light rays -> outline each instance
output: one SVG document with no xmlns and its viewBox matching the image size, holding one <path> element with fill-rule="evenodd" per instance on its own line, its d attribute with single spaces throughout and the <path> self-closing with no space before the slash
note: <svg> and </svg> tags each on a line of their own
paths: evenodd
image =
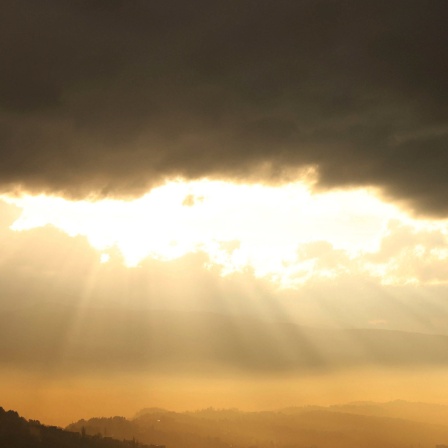
<svg viewBox="0 0 448 448">
<path fill-rule="evenodd" d="M 313 194 L 304 183 L 281 188 L 240 186 L 205 182 L 168 184 L 138 200 L 75 203 L 56 198 L 35 198 L 7 199 L 24 210 L 7 235 L 23 242 L 18 272 L 23 263 L 48 276 L 41 288 L 33 285 L 29 300 L 38 309 L 45 305 L 49 316 L 59 308 L 72 308 L 60 315 L 58 339 L 58 349 L 48 354 L 48 373 L 38 386 L 61 397 L 74 385 L 82 390 L 85 381 L 92 383 L 115 379 L 126 395 L 134 392 L 135 383 L 146 400 L 159 400 L 160 405 L 182 406 L 180 395 L 185 384 L 186 402 L 190 400 L 193 388 L 203 395 L 204 406 L 217 404 L 273 407 L 304 401 L 366 399 L 370 396 L 394 398 L 403 375 L 399 368 L 383 366 L 384 359 L 376 357 L 376 346 L 341 328 L 375 328 L 429 332 L 446 331 L 446 287 L 434 297 L 418 297 L 418 285 L 402 282 L 407 274 L 418 275 L 420 262 L 438 262 L 437 278 L 444 279 L 441 264 L 447 248 L 445 222 L 416 221 L 365 191 Z M 377 386 L 378 378 L 397 378 L 388 385 Z M 101 384 L 95 399 L 103 399 L 108 393 Z M 52 297 L 50 307 L 41 293 L 34 294 L 38 289 Z M 413 396 L 414 388 L 401 388 L 403 393 Z M 166 362 L 163 372 L 158 370 L 158 363 Z M 208 402 L 209 392 L 214 394 L 216 401 Z M 411 260 L 412 268 L 399 265 Z M 432 371 L 422 363 L 421 372 Z M 371 369 L 378 364 L 379 375 Z M 173 320 L 164 318 L 172 313 Z"/>
</svg>

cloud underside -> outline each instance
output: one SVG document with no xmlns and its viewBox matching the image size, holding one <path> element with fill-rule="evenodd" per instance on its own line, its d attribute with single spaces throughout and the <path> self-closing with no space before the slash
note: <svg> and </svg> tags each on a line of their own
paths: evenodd
<svg viewBox="0 0 448 448">
<path fill-rule="evenodd" d="M 46 0 L 38 5 L 28 1 L 8 1 L 3 9 L 0 30 L 2 69 L 0 76 L 0 187 L 5 191 L 20 188 L 33 192 L 44 191 L 70 196 L 103 195 L 138 195 L 170 176 L 219 178 L 247 182 L 280 182 L 291 179 L 299 168 L 316 167 L 320 189 L 371 184 L 382 188 L 385 193 L 425 214 L 442 215 L 447 214 L 447 91 L 446 2 L 436 1 L 426 4 L 417 1 L 377 2 L 270 1 L 182 2 L 108 1 L 79 2 Z"/>
</svg>

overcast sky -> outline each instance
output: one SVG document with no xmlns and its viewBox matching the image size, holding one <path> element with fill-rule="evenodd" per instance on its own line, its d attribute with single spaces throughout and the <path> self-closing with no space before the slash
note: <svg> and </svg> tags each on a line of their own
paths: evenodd
<svg viewBox="0 0 448 448">
<path fill-rule="evenodd" d="M 138 195 L 168 176 L 215 177 L 243 181 L 277 182 L 293 178 L 297 168 L 316 167 L 321 188 L 372 185 L 380 187 L 391 199 L 403 201 L 418 212 L 444 217 L 447 212 L 447 192 L 448 47 L 446 25 L 448 6 L 445 0 L 345 1 L 324 0 L 284 1 L 124 1 L 17 0 L 3 2 L 0 29 L 0 52 L 2 60 L 0 79 L 0 181 L 3 192 L 17 187 L 34 192 L 42 191 L 73 195 Z"/>
</svg>

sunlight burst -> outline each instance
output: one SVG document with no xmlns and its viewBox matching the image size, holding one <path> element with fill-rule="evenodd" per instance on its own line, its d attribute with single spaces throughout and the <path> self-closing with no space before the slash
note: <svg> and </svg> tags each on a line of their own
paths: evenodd
<svg viewBox="0 0 448 448">
<path fill-rule="evenodd" d="M 257 185 L 239 185 L 215 181 L 202 180 L 191 182 L 173 181 L 153 190 L 141 198 L 132 200 L 70 201 L 61 198 L 41 195 L 5 199 L 23 209 L 21 216 L 12 226 L 12 230 L 21 231 L 50 224 L 72 236 L 81 235 L 86 237 L 92 246 L 102 253 L 100 262 L 104 263 L 110 260 L 109 250 L 115 246 L 120 250 L 127 266 L 134 267 L 147 257 L 163 260 L 173 260 L 188 253 L 201 251 L 207 253 L 212 264 L 221 266 L 223 275 L 250 267 L 258 277 L 269 276 L 285 286 L 303 282 L 317 274 L 324 278 L 332 278 L 342 271 L 340 260 L 344 257 L 346 265 L 353 258 L 377 252 L 388 233 L 390 222 L 409 223 L 413 221 L 395 207 L 382 201 L 367 189 L 330 192 L 318 194 L 312 192 L 309 184 L 299 182 L 280 187 Z M 383 276 L 385 267 L 373 265 L 371 270 Z"/>
</svg>

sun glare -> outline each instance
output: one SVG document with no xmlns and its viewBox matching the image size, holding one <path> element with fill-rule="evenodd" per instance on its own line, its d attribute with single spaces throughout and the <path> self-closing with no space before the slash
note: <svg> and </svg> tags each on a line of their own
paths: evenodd
<svg viewBox="0 0 448 448">
<path fill-rule="evenodd" d="M 410 222 L 409 218 L 392 205 L 383 202 L 368 189 L 313 194 L 308 183 L 299 182 L 280 187 L 257 185 L 239 185 L 215 181 L 202 180 L 191 182 L 173 181 L 151 191 L 143 197 L 129 201 L 111 200 L 91 201 L 72 201 L 50 196 L 24 196 L 20 198 L 3 198 L 22 209 L 22 214 L 11 228 L 18 232 L 49 224 L 55 226 L 71 236 L 82 235 L 100 252 L 100 263 L 107 263 L 110 259 L 109 250 L 118 247 L 128 267 L 136 267 L 147 257 L 163 260 L 172 260 L 192 252 L 206 252 L 210 259 L 210 263 L 221 266 L 223 275 L 251 267 L 257 276 L 271 276 L 277 278 L 284 284 L 304 281 L 316 272 L 316 260 L 327 253 L 343 253 L 348 258 L 377 251 L 388 230 L 387 226 L 393 221 Z M 336 270 L 321 265 L 319 273 L 320 277 L 332 277 Z"/>
</svg>

